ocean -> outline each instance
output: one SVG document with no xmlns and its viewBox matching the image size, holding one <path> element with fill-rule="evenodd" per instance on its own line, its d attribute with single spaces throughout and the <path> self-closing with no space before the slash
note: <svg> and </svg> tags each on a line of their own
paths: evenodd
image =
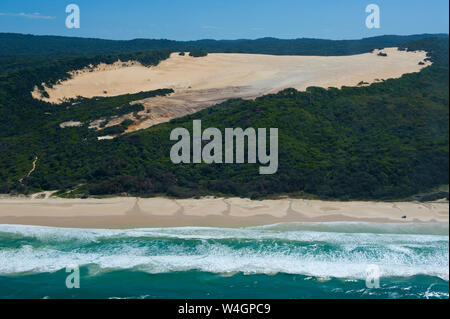
<svg viewBox="0 0 450 319">
<path fill-rule="evenodd" d="M 449 224 L 437 223 L 391 224 L 352 222 L 329 222 L 325 223 L 294 223 L 233 229 L 205 227 L 156 228 L 117 230 L 95 229 L 73 229 L 35 226 L 0 225 L 0 298 L 233 298 L 406 298 L 410 299 L 449 298 Z M 79 270 L 79 289 L 66 287 L 67 276 L 75 275 L 77 266 Z M 379 273 L 379 285 L 373 285 L 376 281 L 373 269 Z"/>
</svg>

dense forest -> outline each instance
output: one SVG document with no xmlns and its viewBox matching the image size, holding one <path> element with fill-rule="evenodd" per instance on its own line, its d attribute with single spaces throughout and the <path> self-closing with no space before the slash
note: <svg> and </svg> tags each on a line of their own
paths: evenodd
<svg viewBox="0 0 450 319">
<path fill-rule="evenodd" d="M 81 69 L 88 67 L 94 67 L 100 63 L 112 63 L 118 61 L 137 61 L 146 66 L 156 65 L 162 60 L 167 59 L 170 55 L 170 51 L 149 51 L 143 52 L 124 53 L 115 55 L 106 55 L 91 57 L 75 57 L 48 59 L 42 60 L 38 57 L 36 61 L 32 63 L 34 58 L 29 57 L 26 66 L 20 66 L 21 57 L 10 65 L 6 64 L 0 66 L 0 119 L 0 137 L 15 136 L 36 130 L 44 123 L 51 122 L 53 116 L 64 116 L 54 105 L 33 99 L 30 93 L 36 85 L 42 89 L 43 82 L 50 86 L 69 77 L 69 71 Z M 79 105 L 72 100 L 58 108 L 60 109 L 68 109 L 67 116 L 72 115 L 74 109 L 79 109 L 84 106 L 83 110 L 100 115 L 101 110 L 89 110 L 92 108 L 84 102 Z M 109 117 L 114 111 L 118 115 L 125 113 L 112 110 L 107 110 Z M 135 101 L 146 97 L 142 94 L 136 96 Z M 95 100 L 90 102 L 96 104 L 92 107 L 97 107 Z M 105 108 L 111 108 L 111 104 Z"/>
<path fill-rule="evenodd" d="M 26 193 L 39 190 L 60 190 L 60 196 L 83 196 L 117 194 L 148 196 L 163 194 L 179 197 L 199 196 L 208 194 L 257 198 L 279 194 L 290 194 L 340 199 L 392 199 L 405 198 L 449 182 L 448 86 L 448 37 L 404 37 L 363 39 L 347 45 L 336 43 L 327 47 L 327 40 L 310 40 L 321 44 L 323 55 L 351 54 L 386 46 L 381 43 L 396 41 L 401 50 L 426 50 L 433 64 L 420 72 L 366 86 L 323 89 L 311 87 L 304 92 L 289 89 L 252 100 L 233 99 L 196 113 L 145 130 L 123 135 L 113 140 L 97 140 L 98 132 L 88 128 L 89 120 L 139 111 L 139 104 L 129 104 L 146 96 L 165 95 L 172 91 L 167 89 L 108 98 L 78 99 L 55 105 L 32 99 L 30 92 L 34 86 L 45 82 L 51 84 L 68 76 L 68 71 L 100 62 L 124 61 L 128 58 L 138 59 L 147 65 L 154 65 L 168 57 L 172 48 L 158 46 L 163 51 L 125 52 L 128 43 L 99 42 L 83 39 L 91 49 L 83 52 L 97 52 L 103 56 L 59 57 L 44 59 L 37 46 L 29 45 L 37 56 L 25 58 L 28 62 L 21 66 L 21 45 L 17 35 L 6 35 L 13 37 L 19 53 L 17 57 L 1 57 L 0 86 L 0 193 Z M 173 165 L 168 157 L 173 143 L 169 138 L 171 130 L 176 127 L 185 127 L 191 130 L 193 119 L 202 119 L 202 127 L 217 127 L 222 131 L 227 127 L 279 127 L 279 169 L 275 175 L 258 175 L 259 164 L 193 164 Z M 288 40 L 278 40 L 281 48 L 266 46 L 274 53 L 283 54 L 307 45 L 300 39 L 287 44 Z M 57 38 L 47 55 L 76 55 L 81 53 L 64 51 L 70 38 Z M 59 128 L 63 121 L 81 121 L 83 126 Z M 241 48 L 229 50 L 245 52 L 248 40 L 243 40 Z M 36 170 L 26 178 L 36 157 Z M 0 50 L 3 55 L 14 47 L 5 49 L 3 41 Z M 201 48 L 210 52 L 215 50 L 202 43 Z M 127 123 L 123 123 L 116 130 L 123 130 Z M 266 53 L 262 44 L 258 53 Z M 38 38 L 48 41 L 58 37 Z M 111 56 L 100 50 L 111 50 Z M 231 42 L 238 47 L 239 41 Z M 191 51 L 185 47 L 180 51 Z"/>
<path fill-rule="evenodd" d="M 359 40 L 330 40 L 303 38 L 290 40 L 271 38 L 264 38 L 253 40 L 242 39 L 238 40 L 209 40 L 187 41 L 177 41 L 162 39 L 138 39 L 125 41 L 53 36 L 40 36 L 9 33 L 0 33 L 0 57 L 55 56 L 89 56 L 153 50 L 164 50 L 189 52 L 196 50 L 204 50 L 211 53 L 220 52 L 272 54 L 281 55 L 346 55 L 370 52 L 373 48 L 399 46 L 409 42 L 431 37 L 440 37 L 447 38 L 448 34 L 425 34 L 404 36 L 390 35 L 366 38 Z"/>
</svg>

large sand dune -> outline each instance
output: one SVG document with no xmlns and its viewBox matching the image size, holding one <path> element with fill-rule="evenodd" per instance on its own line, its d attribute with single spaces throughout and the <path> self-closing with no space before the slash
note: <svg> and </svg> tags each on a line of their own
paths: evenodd
<svg viewBox="0 0 450 319">
<path fill-rule="evenodd" d="M 50 88 L 45 88 L 50 97 L 44 99 L 37 90 L 32 93 L 34 97 L 53 103 L 59 103 L 68 98 L 103 96 L 112 96 L 171 87 L 176 91 L 171 96 L 150 98 L 140 102 L 146 107 L 133 129 L 143 128 L 194 112 L 230 98 L 240 97 L 245 98 L 253 98 L 289 87 L 303 90 L 310 86 L 330 87 L 355 86 L 361 82 L 372 83 L 384 79 L 401 77 L 405 73 L 417 72 L 430 63 L 418 64 L 426 58 L 426 53 L 422 51 L 413 52 L 399 51 L 395 48 L 382 49 L 388 56 L 379 56 L 376 50 L 371 53 L 348 56 L 282 56 L 247 54 L 210 54 L 206 57 L 196 58 L 174 54 L 157 66 L 148 68 L 137 63 L 129 62 L 125 63 L 119 62 L 112 65 L 101 65 L 93 70 L 80 70 L 72 72 L 72 78 Z"/>
</svg>

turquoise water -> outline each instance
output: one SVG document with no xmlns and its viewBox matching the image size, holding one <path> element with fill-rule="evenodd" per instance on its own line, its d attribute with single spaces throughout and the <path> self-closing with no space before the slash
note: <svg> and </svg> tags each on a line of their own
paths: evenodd
<svg viewBox="0 0 450 319">
<path fill-rule="evenodd" d="M 188 227 L 121 230 L 77 229 L 11 225 L 0 225 L 0 298 L 449 298 L 449 224 L 385 224 L 340 222 L 342 223 L 294 223 L 236 229 Z M 80 288 L 68 289 L 65 284 L 68 274 L 65 267 L 80 266 Z M 369 265 L 376 265 L 380 273 L 380 288 L 366 288 L 366 279 Z"/>
</svg>

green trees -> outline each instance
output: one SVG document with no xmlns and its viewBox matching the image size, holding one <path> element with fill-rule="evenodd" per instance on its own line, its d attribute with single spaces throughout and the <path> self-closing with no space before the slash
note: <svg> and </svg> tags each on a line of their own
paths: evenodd
<svg viewBox="0 0 450 319">
<path fill-rule="evenodd" d="M 203 57 L 208 55 L 208 52 L 207 51 L 196 49 L 198 50 L 192 50 L 189 54 L 189 56 L 194 57 Z"/>
<path fill-rule="evenodd" d="M 356 40 L 329 40 L 305 38 L 286 40 L 267 37 L 254 40 L 214 40 L 180 41 L 145 39 L 138 39 L 127 41 L 119 41 L 68 37 L 46 36 L 41 36 L 7 33 L 0 33 L 0 71 L 8 66 L 3 65 L 2 56 L 7 60 L 12 56 L 14 62 L 17 58 L 21 58 L 23 63 L 33 65 L 27 59 L 31 56 L 37 57 L 86 56 L 113 55 L 124 53 L 154 50 L 168 50 L 174 52 L 189 52 L 195 50 L 204 50 L 210 53 L 216 53 L 220 52 L 269 54 L 284 55 L 347 55 L 371 52 L 374 48 L 397 47 L 413 41 L 434 37 L 448 38 L 448 34 L 425 34 L 405 36 L 386 35 Z"/>
<path fill-rule="evenodd" d="M 98 132 L 88 128 L 88 123 L 95 119 L 137 112 L 143 107 L 129 102 L 152 96 L 168 94 L 173 90 L 167 89 L 120 96 L 73 100 L 58 106 L 32 99 L 29 94 L 33 86 L 43 81 L 56 81 L 75 65 L 101 61 L 101 58 L 62 58 L 45 62 L 38 59 L 37 66 L 14 69 L 11 65 L 0 77 L 0 192 L 25 192 L 41 189 L 77 189 L 76 196 L 128 193 L 141 196 L 165 195 L 187 197 L 210 194 L 241 196 L 256 198 L 284 193 L 297 195 L 339 199 L 383 199 L 404 198 L 448 182 L 449 177 L 448 166 L 449 139 L 448 122 L 448 39 L 434 39 L 417 40 L 401 48 L 407 50 L 426 50 L 433 64 L 420 72 L 366 86 L 335 89 L 309 88 L 304 92 L 288 89 L 253 100 L 233 99 L 196 113 L 145 130 L 123 135 L 113 140 L 97 140 Z M 227 127 L 277 127 L 279 131 L 279 166 L 277 174 L 261 176 L 258 172 L 258 164 L 213 165 L 199 164 L 173 165 L 168 157 L 173 143 L 169 138 L 171 130 L 176 127 L 185 127 L 191 131 L 192 119 L 201 119 L 203 127 L 216 127 L 222 130 Z M 39 157 L 36 169 L 22 184 L 17 181 L 30 170 L 35 154 Z M 155 61 L 169 55 L 155 52 L 140 56 L 142 60 Z M 60 129 L 59 123 L 70 120 L 81 121 L 83 126 Z M 132 123 L 128 121 L 119 125 L 122 129 Z"/>
</svg>

